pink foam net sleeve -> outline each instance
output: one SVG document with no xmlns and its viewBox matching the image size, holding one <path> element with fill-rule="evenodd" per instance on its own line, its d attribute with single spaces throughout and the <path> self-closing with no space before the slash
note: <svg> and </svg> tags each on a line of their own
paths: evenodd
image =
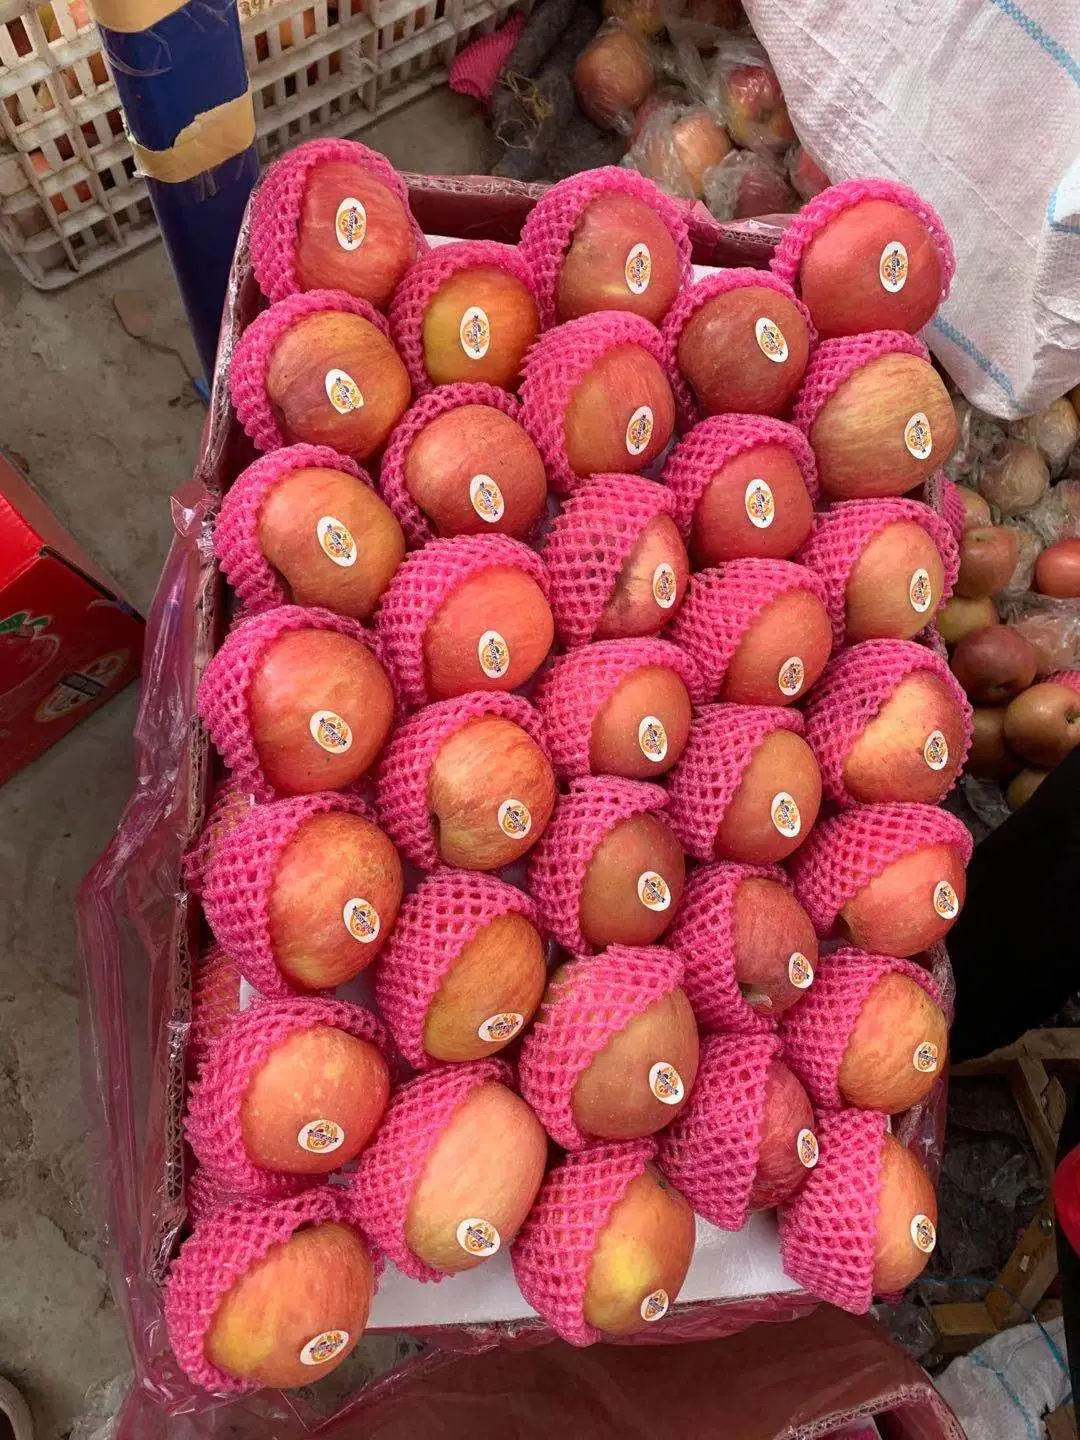
<svg viewBox="0 0 1080 1440">
<path fill-rule="evenodd" d="M 185 854 L 184 861 L 184 879 L 191 893 L 201 896 L 206 880 L 206 876 L 219 840 L 242 820 L 255 802 L 253 796 L 244 792 L 227 777 L 219 783 L 211 801 L 205 823 Z"/>
<path fill-rule="evenodd" d="M 274 303 L 302 290 L 296 270 L 296 249 L 304 194 L 312 171 L 325 162 L 347 162 L 361 166 L 400 200 L 411 225 L 417 254 L 427 252 L 429 245 L 411 212 L 408 191 L 400 175 L 384 156 L 355 140 L 322 138 L 305 142 L 275 161 L 263 176 L 252 198 L 249 244 L 252 268 L 263 294 Z"/>
<path fill-rule="evenodd" d="M 490 101 L 500 74 L 514 49 L 524 27 L 526 16 L 517 12 L 491 35 L 482 35 L 457 54 L 451 63 L 448 80 L 449 88 L 455 92 L 468 95 L 484 103 Z"/>
<path fill-rule="evenodd" d="M 578 223 L 590 203 L 599 196 L 614 193 L 625 194 L 648 206 L 670 232 L 677 254 L 680 287 L 688 283 L 691 273 L 691 245 L 688 226 L 682 209 L 651 181 L 635 172 L 614 165 L 575 174 L 550 187 L 533 208 L 523 225 L 520 244 L 533 273 L 543 328 L 548 329 L 557 324 L 556 295 L 559 275 Z"/>
<path fill-rule="evenodd" d="M 958 545 L 962 540 L 967 523 L 967 512 L 958 486 L 948 478 L 943 478 L 940 485 L 941 505 L 941 513 L 949 526 Z"/>
<path fill-rule="evenodd" d="M 396 1091 L 373 1141 L 364 1151 L 352 1180 L 353 1209 L 361 1226 L 377 1246 L 404 1274 L 415 1280 L 437 1282 L 445 1277 L 411 1252 L 405 1238 L 409 1206 L 436 1143 L 458 1109 L 475 1089 L 490 1082 L 509 1083 L 510 1069 L 495 1059 L 440 1066 L 409 1081 Z"/>
<path fill-rule="evenodd" d="M 375 974 L 375 991 L 378 1007 L 406 1061 L 420 1071 L 436 1064 L 423 1045 L 426 1016 L 443 982 L 466 947 L 498 916 L 520 915 L 536 927 L 538 920 L 534 903 L 522 890 L 490 875 L 444 868 L 424 879 L 403 904 L 390 942 L 378 961 Z"/>
<path fill-rule="evenodd" d="M 718 1227 L 732 1232 L 741 1229 L 749 1215 L 751 1195 L 758 1162 L 767 1077 L 771 1062 L 781 1054 L 779 1038 L 766 1033 L 755 1035 L 710 1034 L 702 1043 L 697 1078 L 686 1106 L 658 1137 L 657 1163 L 675 1187 L 684 1195 L 696 1213 Z"/>
<path fill-rule="evenodd" d="M 546 930 L 559 944 L 577 955 L 594 951 L 580 929 L 580 902 L 586 871 L 600 842 L 618 822 L 638 815 L 663 811 L 668 803 L 667 794 L 658 785 L 613 777 L 591 777 L 571 781 L 566 794 L 557 799 L 551 822 L 531 854 L 527 882 Z"/>
<path fill-rule="evenodd" d="M 661 946 L 637 947 L 611 945 L 596 956 L 578 958 L 550 989 L 534 1024 L 523 1040 L 519 1060 L 519 1079 L 522 1096 L 529 1103 L 552 1138 L 566 1150 L 581 1150 L 594 1138 L 580 1129 L 573 1116 L 572 1095 L 576 1081 L 594 1059 L 627 1024 L 680 985 L 684 964 L 674 952 Z"/>
<path fill-rule="evenodd" d="M 597 1144 L 567 1156 L 550 1170 L 510 1253 L 515 1277 L 523 1297 L 565 1342 L 585 1347 L 602 1339 L 602 1333 L 584 1319 L 584 1301 L 589 1269 L 599 1236 L 633 1180 L 642 1175 L 657 1150 L 651 1139 Z"/>
</svg>

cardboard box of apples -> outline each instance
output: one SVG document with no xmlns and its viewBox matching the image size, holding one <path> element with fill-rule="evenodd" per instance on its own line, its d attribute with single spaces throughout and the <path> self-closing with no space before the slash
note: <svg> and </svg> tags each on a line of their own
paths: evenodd
<svg viewBox="0 0 1080 1440">
<path fill-rule="evenodd" d="M 942 941 L 962 905 L 970 835 L 941 804 L 970 745 L 971 708 L 938 652 L 933 620 L 957 578 L 957 537 L 932 504 L 956 436 L 952 403 L 916 338 L 950 284 L 953 252 L 935 214 L 903 187 L 870 180 L 828 190 L 797 217 L 768 270 L 693 271 L 684 211 L 636 174 L 590 171 L 546 192 L 514 245 L 426 239 L 400 180 L 380 157 L 353 142 L 315 141 L 277 162 L 254 197 L 236 285 L 266 303 L 222 348 L 212 428 L 230 400 L 254 450 L 223 440 L 212 459 L 230 482 L 212 528 L 231 618 L 199 681 L 197 707 L 222 767 L 213 804 L 185 871 L 213 939 L 195 964 L 186 1055 L 187 1219 L 164 1288 L 169 1343 L 187 1379 L 215 1395 L 309 1384 L 342 1363 L 372 1317 L 380 1326 L 537 1317 L 571 1343 L 677 1334 L 682 1282 L 706 1253 L 694 1298 L 782 1295 L 784 1314 L 821 1297 L 858 1312 L 921 1272 L 935 1243 L 935 1189 L 919 1154 L 945 1066 L 951 979 Z"/>
</svg>

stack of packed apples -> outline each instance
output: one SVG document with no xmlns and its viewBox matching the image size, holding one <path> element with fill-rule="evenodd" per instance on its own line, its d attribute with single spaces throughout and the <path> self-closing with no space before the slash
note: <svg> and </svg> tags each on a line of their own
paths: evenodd
<svg viewBox="0 0 1080 1440">
<path fill-rule="evenodd" d="M 381 1265 L 433 1282 L 508 1254 L 522 1295 L 556 1332 L 577 1345 L 647 1329 L 671 1312 L 694 1253 L 696 1217 L 736 1232 L 754 1210 L 778 1207 L 784 1268 L 811 1292 L 856 1310 L 909 1284 L 935 1245 L 935 1191 L 919 1157 L 890 1132 L 943 1074 L 948 1034 L 932 954 L 962 907 L 969 833 L 938 805 L 954 783 L 971 737 L 969 705 L 938 651 L 932 622 L 958 571 L 954 533 L 921 498 L 955 443 L 954 410 L 916 332 L 948 290 L 953 252 L 936 216 L 912 192 L 878 180 L 829 189 L 799 215 L 768 270 L 692 271 L 684 211 L 642 177 L 619 168 L 583 173 L 545 193 L 515 246 L 483 241 L 428 245 L 386 160 L 351 141 L 314 141 L 276 163 L 252 201 L 250 263 L 269 303 L 239 338 L 228 375 L 237 416 L 261 454 L 224 495 L 213 543 L 238 613 L 201 679 L 198 706 L 225 773 L 187 872 L 215 940 L 195 975 L 190 1034 L 191 1231 L 173 1265 L 166 1298 L 171 1344 L 191 1379 L 215 1392 L 304 1384 L 331 1370 L 359 1340 Z"/>
</svg>

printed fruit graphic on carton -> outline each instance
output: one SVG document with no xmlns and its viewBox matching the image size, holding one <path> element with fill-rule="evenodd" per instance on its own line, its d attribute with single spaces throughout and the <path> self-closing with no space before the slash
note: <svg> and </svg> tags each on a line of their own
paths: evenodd
<svg viewBox="0 0 1080 1440">
<path fill-rule="evenodd" d="M 366 300 L 380 310 L 387 306 L 397 285 L 416 255 L 416 241 L 408 212 L 400 199 L 362 164 L 340 160 L 328 160 L 310 169 L 301 203 L 295 259 L 297 277 L 303 290 L 342 290 Z"/>
</svg>

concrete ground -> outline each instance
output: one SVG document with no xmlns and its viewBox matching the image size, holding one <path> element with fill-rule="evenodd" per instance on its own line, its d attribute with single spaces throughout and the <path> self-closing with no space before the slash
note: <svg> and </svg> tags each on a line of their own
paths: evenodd
<svg viewBox="0 0 1080 1440">
<path fill-rule="evenodd" d="M 98 1240 L 84 1153 L 77 1024 L 77 973 L 73 897 L 80 880 L 112 833 L 130 789 L 130 738 L 138 698 L 134 685 L 0 790 L 0 1371 L 22 1387 L 33 1408 L 42 1440 L 66 1436 L 91 1399 L 109 1406 L 104 1386 L 128 1368 L 125 1340 L 98 1259 Z M 150 601 L 170 535 L 169 494 L 191 475 L 204 414 L 186 379 L 195 357 L 163 248 L 157 244 L 58 293 L 35 292 L 0 256 L 0 443 L 26 460 L 32 480 L 60 517 L 141 609 Z M 361 137 L 404 169 L 467 174 L 483 165 L 485 130 L 475 105 L 441 90 L 368 128 Z M 118 321 L 112 299 L 118 291 L 138 291 L 153 308 L 152 339 L 172 354 L 130 338 Z"/>
</svg>

